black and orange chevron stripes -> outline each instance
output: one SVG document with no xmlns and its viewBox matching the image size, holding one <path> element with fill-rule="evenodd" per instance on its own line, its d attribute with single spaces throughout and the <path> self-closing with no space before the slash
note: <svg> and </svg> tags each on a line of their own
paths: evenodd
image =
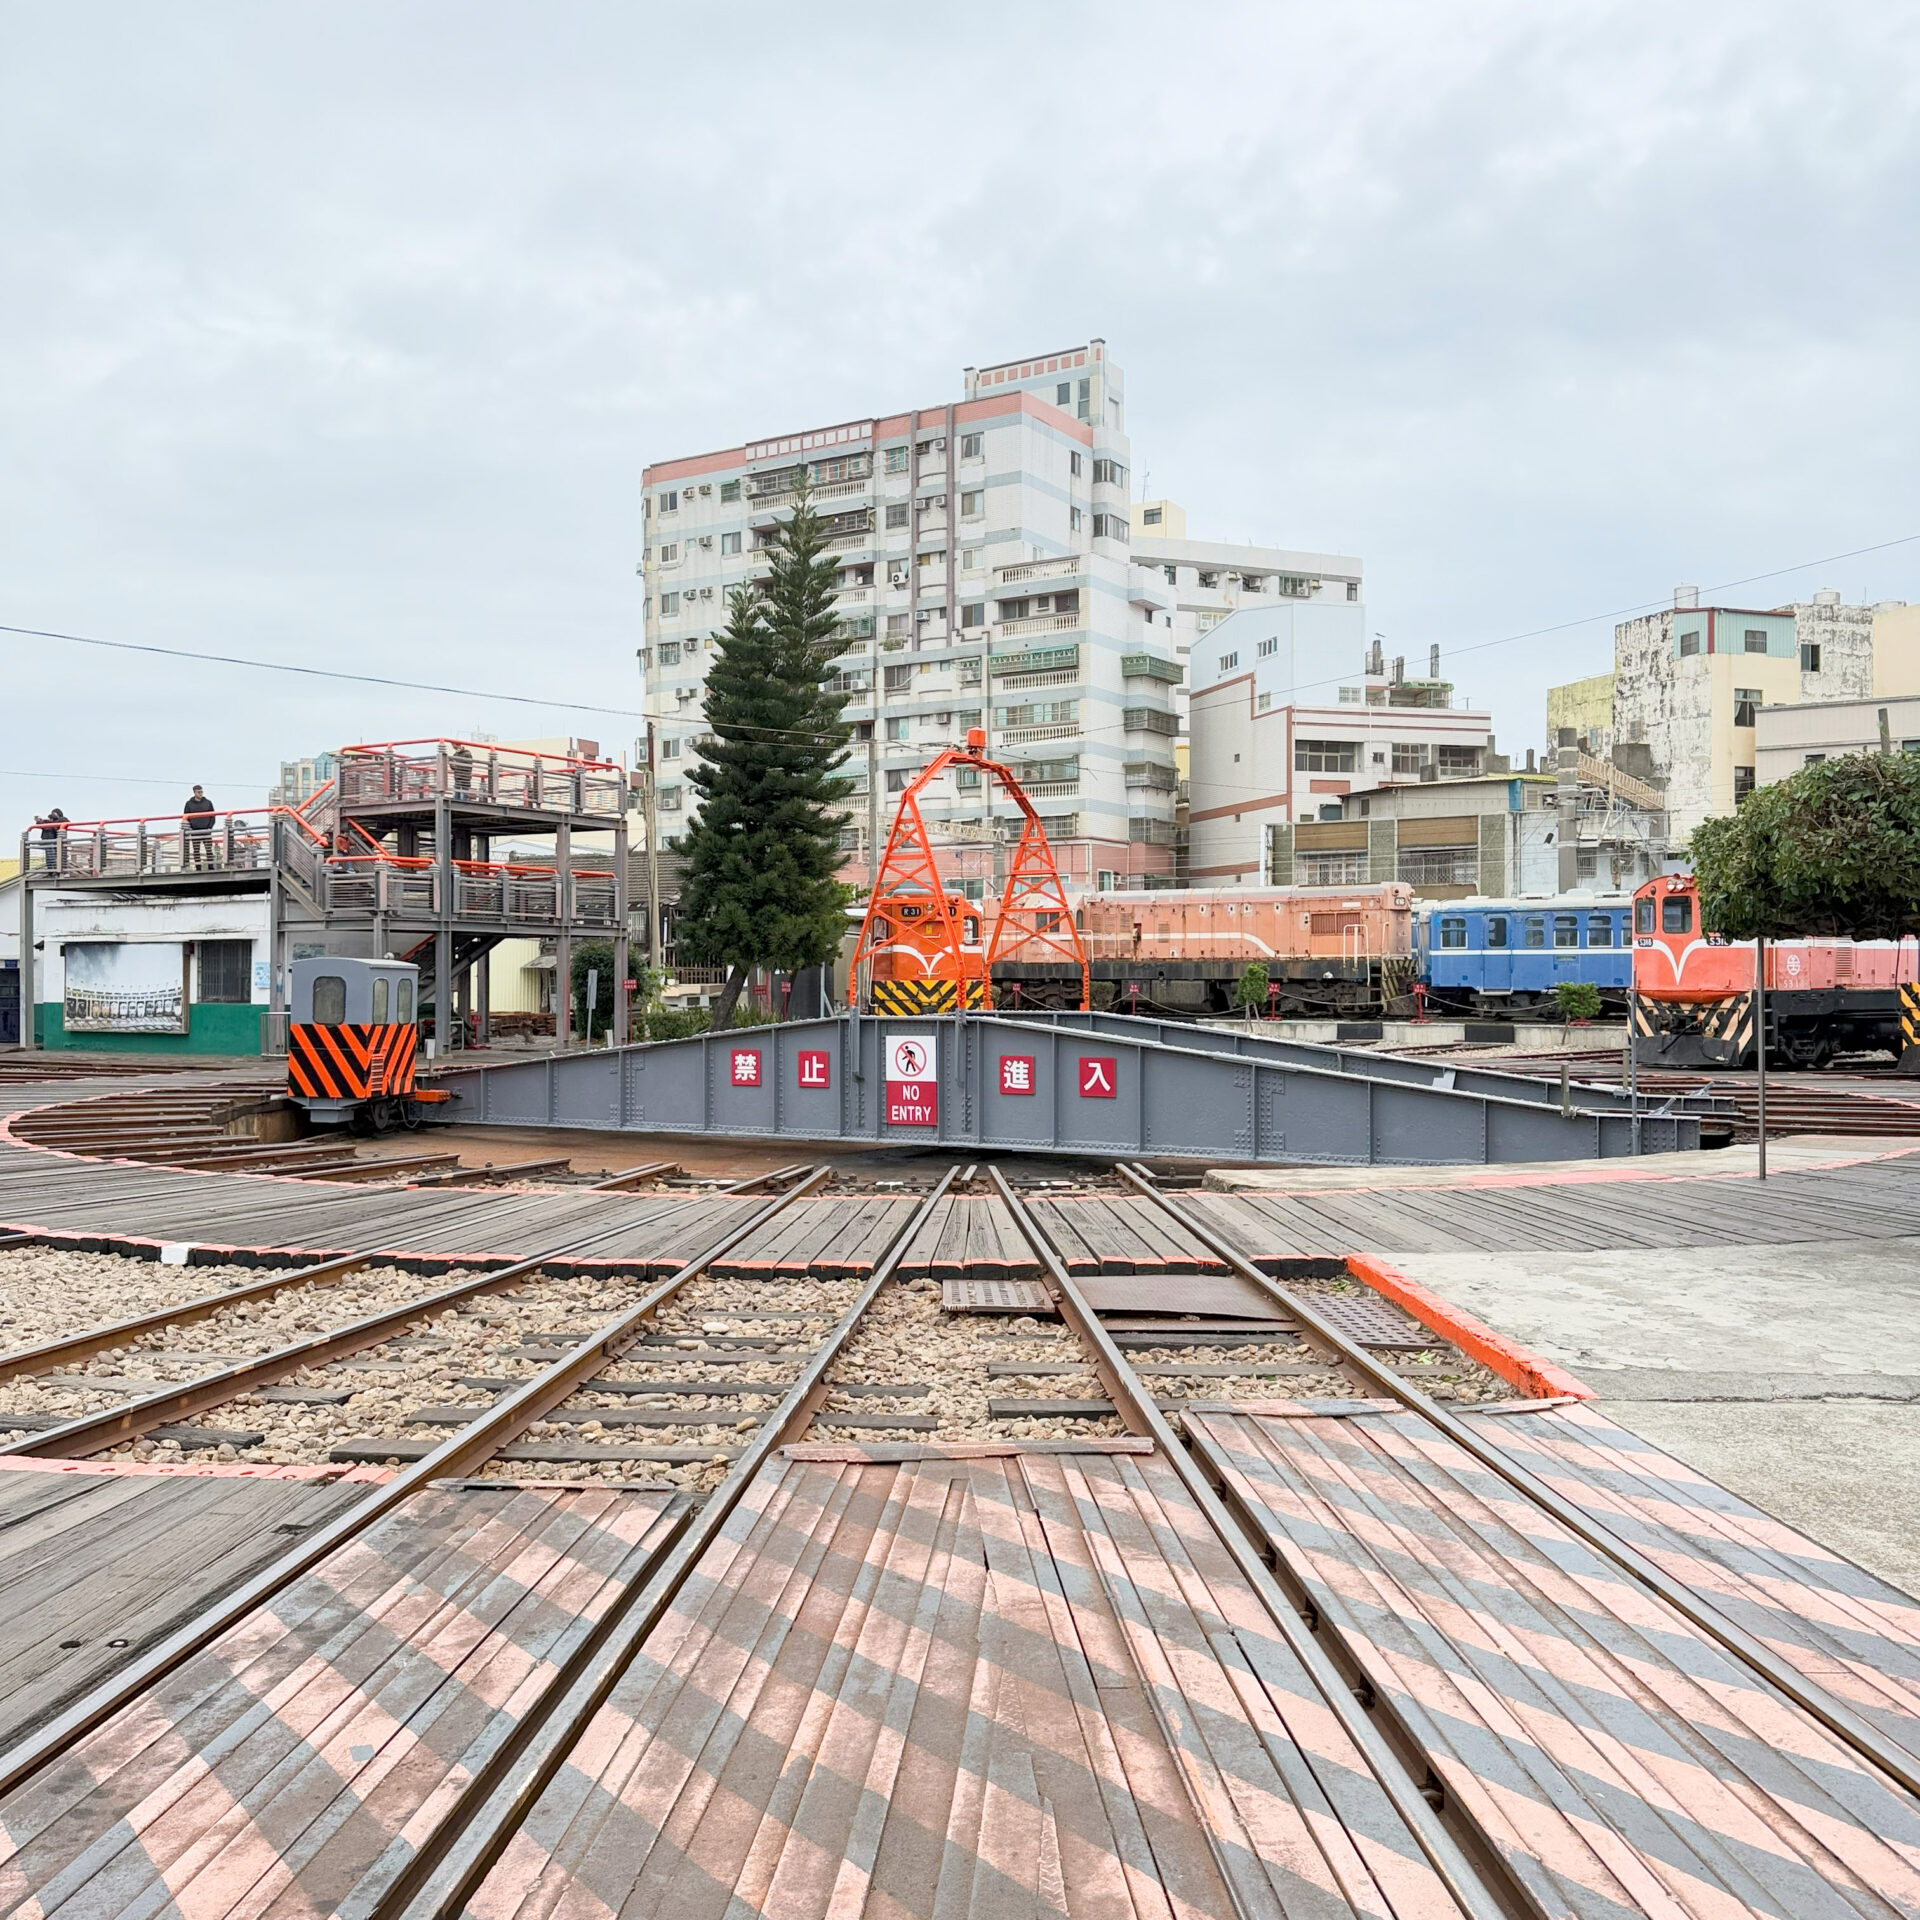
<svg viewBox="0 0 1920 1920">
<path fill-rule="evenodd" d="M 312 1100 L 354 1100 L 410 1096 L 414 1091 L 418 1033 L 411 1024 L 294 1024 L 289 1031 L 288 1090 L 296 1097 Z"/>
<path fill-rule="evenodd" d="M 988 1007 L 988 983 L 984 980 L 959 981 L 929 978 L 875 979 L 871 987 L 872 1011 L 877 1015 L 921 1015 L 954 1011 L 957 1007 L 972 1010 Z"/>
</svg>

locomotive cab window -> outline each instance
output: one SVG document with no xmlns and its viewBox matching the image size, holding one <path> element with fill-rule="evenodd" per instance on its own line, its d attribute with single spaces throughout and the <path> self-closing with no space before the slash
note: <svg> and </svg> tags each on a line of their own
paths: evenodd
<svg viewBox="0 0 1920 1920">
<path fill-rule="evenodd" d="M 1545 944 L 1545 928 L 1544 919 L 1540 916 L 1528 916 L 1525 925 L 1525 946 L 1531 949 L 1543 948 Z"/>
<path fill-rule="evenodd" d="M 1554 920 L 1554 944 L 1556 948 L 1576 948 L 1579 944 L 1579 924 L 1577 915 L 1555 915 Z"/>
<path fill-rule="evenodd" d="M 1507 947 L 1509 936 L 1507 915 L 1489 915 L 1486 922 L 1486 947 L 1503 949 Z"/>
<path fill-rule="evenodd" d="M 372 1007 L 371 1018 L 373 1025 L 386 1024 L 388 1019 L 389 993 L 389 982 L 386 976 L 376 976 L 372 984 Z"/>
<path fill-rule="evenodd" d="M 317 1025 L 344 1024 L 346 1017 L 346 983 L 342 976 L 322 975 L 314 978 L 312 985 L 312 1021 Z"/>
<path fill-rule="evenodd" d="M 398 982 L 396 1020 L 403 1025 L 413 1020 L 413 983 L 411 978 L 403 976 Z"/>
<path fill-rule="evenodd" d="M 1634 916 L 1636 933 L 1651 934 L 1655 928 L 1655 903 L 1651 896 L 1639 899 L 1635 903 Z"/>
<path fill-rule="evenodd" d="M 1443 948 L 1465 948 L 1467 944 L 1466 922 L 1463 918 L 1450 917 L 1440 920 L 1440 943 Z"/>
<path fill-rule="evenodd" d="M 1692 903 L 1689 897 L 1681 895 L 1669 897 L 1662 902 L 1661 924 L 1664 934 L 1689 933 L 1692 929 Z"/>
<path fill-rule="evenodd" d="M 1587 932 L 1587 943 L 1590 948 L 1610 948 L 1613 944 L 1613 921 L 1611 915 L 1596 915 L 1589 918 Z"/>
</svg>

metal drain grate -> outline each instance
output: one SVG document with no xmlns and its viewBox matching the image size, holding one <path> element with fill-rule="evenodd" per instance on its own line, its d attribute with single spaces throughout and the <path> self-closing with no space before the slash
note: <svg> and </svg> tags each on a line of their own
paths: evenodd
<svg viewBox="0 0 1920 1920">
<path fill-rule="evenodd" d="M 1316 1311 L 1351 1339 L 1364 1346 L 1408 1349 L 1445 1346 L 1449 1343 L 1400 1308 L 1376 1296 L 1312 1292 L 1303 1296 Z"/>
<path fill-rule="evenodd" d="M 1023 1314 L 1049 1314 L 1054 1311 L 1052 1299 L 1046 1287 L 1038 1281 L 948 1278 L 942 1281 L 942 1307 L 948 1312 Z"/>
</svg>

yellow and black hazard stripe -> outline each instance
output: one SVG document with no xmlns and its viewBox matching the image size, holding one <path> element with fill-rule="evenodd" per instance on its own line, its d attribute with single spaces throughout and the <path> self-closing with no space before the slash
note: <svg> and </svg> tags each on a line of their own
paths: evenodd
<svg viewBox="0 0 1920 1920">
<path fill-rule="evenodd" d="M 1743 994 L 1699 1001 L 1656 1000 L 1635 996 L 1630 1024 L 1636 1036 L 1646 1038 L 1670 1035 L 1695 1035 L 1703 1039 L 1729 1044 L 1736 1050 L 1735 1057 L 1742 1058 L 1754 1042 L 1754 1005 L 1752 996 Z"/>
<path fill-rule="evenodd" d="M 1900 1011 L 1903 1040 L 1906 1048 L 1920 1048 L 1920 984 L 1908 983 L 1900 987 Z"/>
<path fill-rule="evenodd" d="M 872 985 L 872 1010 L 876 1015 L 913 1016 L 967 1010 L 981 1010 L 988 1006 L 988 983 L 984 980 L 955 981 L 927 978 L 875 980 Z"/>
</svg>

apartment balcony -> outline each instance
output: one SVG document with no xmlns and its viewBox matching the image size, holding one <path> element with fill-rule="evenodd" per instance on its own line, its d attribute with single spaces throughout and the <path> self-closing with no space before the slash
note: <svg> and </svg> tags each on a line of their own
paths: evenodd
<svg viewBox="0 0 1920 1920">
<path fill-rule="evenodd" d="M 998 585 L 1009 586 L 1043 580 L 1074 577 L 1083 572 L 1087 563 L 1082 556 L 1061 556 L 1043 560 L 992 568 L 993 579 Z"/>
<path fill-rule="evenodd" d="M 1180 684 L 1184 678 L 1184 670 L 1178 661 L 1142 652 L 1122 656 L 1122 677 L 1129 679 L 1147 679 L 1170 685 Z"/>
<path fill-rule="evenodd" d="M 1022 782 L 1022 789 L 1031 800 L 1051 799 L 1065 797 L 1079 797 L 1080 783 L 1077 779 L 1069 781 Z"/>
<path fill-rule="evenodd" d="M 1078 667 L 1057 670 L 996 675 L 996 690 L 1008 693 L 1052 687 L 1076 686 L 1081 683 L 1082 677 Z"/>
<path fill-rule="evenodd" d="M 1014 675 L 1034 674 L 1071 670 L 1077 674 L 1080 663 L 1080 649 L 1076 645 L 1024 649 L 1017 653 L 1002 654 L 994 657 L 992 664 L 996 679 Z"/>
<path fill-rule="evenodd" d="M 1141 732 L 1172 736 L 1178 732 L 1178 718 L 1172 712 L 1157 708 L 1131 707 L 1123 710 L 1123 729 L 1128 732 Z"/>
<path fill-rule="evenodd" d="M 1125 786 L 1129 789 L 1174 794 L 1178 784 L 1177 771 L 1173 766 L 1154 762 L 1133 762 L 1126 764 L 1124 771 Z"/>
<path fill-rule="evenodd" d="M 1004 747 L 1080 737 L 1084 728 L 1077 722 L 1069 723 L 996 729 L 997 744 Z"/>
<path fill-rule="evenodd" d="M 1078 631 L 1083 625 L 1082 617 L 1076 613 L 1064 614 L 1042 615 L 996 623 L 996 632 L 1001 639 L 1009 640 L 1050 633 Z"/>
</svg>

